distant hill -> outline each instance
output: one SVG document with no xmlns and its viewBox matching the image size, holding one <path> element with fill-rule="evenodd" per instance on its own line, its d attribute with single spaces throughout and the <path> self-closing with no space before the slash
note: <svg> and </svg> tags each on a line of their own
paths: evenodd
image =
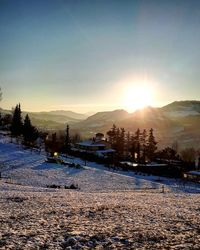
<svg viewBox="0 0 200 250">
<path fill-rule="evenodd" d="M 59 123 L 75 123 L 80 121 L 80 120 L 67 116 L 63 115 L 61 115 L 54 113 L 56 114 L 49 112 L 41 112 L 39 113 L 28 113 L 31 119 L 34 118 L 34 119 L 38 119 L 48 121 L 46 120 L 51 121 Z M 24 114 L 27 112 L 23 112 Z"/>
<path fill-rule="evenodd" d="M 180 148 L 193 146 L 200 149 L 200 101 L 176 101 L 160 108 L 147 107 L 129 114 L 126 110 L 118 110 L 102 112 L 99 112 L 88 117 L 84 114 L 80 114 L 70 111 L 58 111 L 28 113 L 32 120 L 33 124 L 41 128 L 50 129 L 65 129 L 66 123 L 70 124 L 71 128 L 81 133 L 85 137 L 92 137 L 97 132 L 101 132 L 105 133 L 115 124 L 119 127 L 124 127 L 126 131 L 135 132 L 137 128 L 143 129 L 147 129 L 153 128 L 160 147 L 170 145 L 174 142 L 178 141 Z M 1 110 L 2 113 L 7 113 L 12 111 L 5 110 Z"/>
<path fill-rule="evenodd" d="M 55 110 L 57 111 L 41 112 L 39 113 L 42 114 L 57 115 L 69 117 L 77 120 L 83 120 L 87 118 L 88 117 L 90 116 L 86 114 L 82 114 L 71 111 L 59 110 Z"/>
<path fill-rule="evenodd" d="M 200 115 L 200 101 L 176 101 L 163 107 L 161 109 L 167 116 L 172 117 L 183 117 L 196 115 Z"/>
<path fill-rule="evenodd" d="M 22 112 L 22 114 L 23 117 L 28 113 L 30 117 L 33 124 L 34 125 L 40 128 L 47 129 L 64 129 L 66 124 L 72 125 L 73 124 L 79 122 L 83 119 L 86 119 L 87 117 L 88 116 L 84 115 L 70 111 L 60 111 L 40 112 L 27 112 L 26 111 Z M 0 112 L 3 114 L 10 114 L 13 112 L 10 110 L 6 110 L 0 109 Z"/>
<path fill-rule="evenodd" d="M 89 111 L 91 112 L 87 112 L 83 114 L 87 117 L 88 117 L 93 115 L 97 113 L 93 111 Z"/>
<path fill-rule="evenodd" d="M 118 122 L 128 118 L 130 115 L 127 111 L 123 110 L 115 110 L 113 111 L 99 112 L 89 117 L 85 120 L 75 124 L 74 127 L 77 128 L 81 128 L 82 133 L 89 135 L 96 132 L 100 131 L 104 132 L 112 126 L 113 123 L 118 123 Z"/>
<path fill-rule="evenodd" d="M 64 123 L 60 123 L 55 121 L 50 120 L 38 119 L 37 119 L 33 117 L 31 119 L 33 125 L 40 129 L 41 130 L 62 130 L 66 129 L 66 125 Z"/>
<path fill-rule="evenodd" d="M 104 123 L 111 122 L 117 122 L 121 120 L 123 120 L 129 117 L 130 115 L 127 111 L 123 110 L 115 110 L 113 111 L 99 112 L 89 117 L 85 120 L 81 122 L 81 125 L 87 126 L 98 127 L 102 126 Z"/>
<path fill-rule="evenodd" d="M 90 136 L 97 132 L 101 132 L 105 133 L 112 127 L 113 123 L 120 127 L 124 127 L 126 131 L 135 132 L 137 128 L 143 129 L 147 129 L 153 128 L 160 147 L 170 145 L 177 140 L 180 148 L 189 147 L 193 146 L 200 149 L 200 101 L 181 101 L 179 102 L 174 102 L 168 105 L 161 108 L 146 107 L 145 109 L 138 110 L 131 114 L 123 110 L 119 110 L 107 112 L 100 112 L 92 116 L 81 122 L 75 124 L 74 126 L 84 133 L 85 135 Z"/>
</svg>

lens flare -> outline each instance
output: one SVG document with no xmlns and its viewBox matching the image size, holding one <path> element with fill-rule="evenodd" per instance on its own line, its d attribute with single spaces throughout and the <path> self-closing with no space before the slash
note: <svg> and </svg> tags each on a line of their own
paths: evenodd
<svg viewBox="0 0 200 250">
<path fill-rule="evenodd" d="M 137 109 L 140 109 L 146 107 L 144 106 L 148 106 L 152 105 L 153 99 L 153 93 L 152 89 L 149 85 L 145 84 L 137 83 L 139 84 L 128 85 L 124 90 L 123 101 L 123 105 L 125 108 L 127 110 L 131 112 Z"/>
</svg>

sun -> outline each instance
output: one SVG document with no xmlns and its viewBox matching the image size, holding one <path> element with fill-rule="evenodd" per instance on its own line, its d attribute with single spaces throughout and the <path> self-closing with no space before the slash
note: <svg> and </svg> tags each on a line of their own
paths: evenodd
<svg viewBox="0 0 200 250">
<path fill-rule="evenodd" d="M 144 107 L 152 105 L 153 99 L 153 93 L 152 89 L 149 85 L 145 84 L 139 84 L 135 85 L 135 84 L 133 85 L 128 85 L 124 90 L 123 101 L 123 105 L 125 108 L 127 110 L 131 112 L 138 109 L 144 108 Z"/>
</svg>

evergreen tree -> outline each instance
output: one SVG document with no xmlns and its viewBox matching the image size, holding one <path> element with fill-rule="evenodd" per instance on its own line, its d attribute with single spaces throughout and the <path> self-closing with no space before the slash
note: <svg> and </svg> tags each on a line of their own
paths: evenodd
<svg viewBox="0 0 200 250">
<path fill-rule="evenodd" d="M 66 153 L 68 153 L 70 149 L 70 139 L 69 130 L 69 126 L 68 123 L 66 129 L 65 142 L 65 146 L 64 144 L 65 148 Z"/>
<path fill-rule="evenodd" d="M 140 138 L 140 130 L 139 127 L 135 133 L 135 138 L 134 136 L 135 144 L 135 151 L 137 155 L 137 162 L 140 162 L 141 155 L 141 151 Z"/>
<path fill-rule="evenodd" d="M 31 121 L 28 115 L 28 113 L 25 117 L 24 121 L 23 132 L 24 143 L 28 145 L 32 145 L 37 139 L 39 136 L 39 134 L 37 130 L 31 123 Z"/>
<path fill-rule="evenodd" d="M 55 144 L 57 143 L 57 133 L 56 132 L 52 134 L 52 143 Z"/>
<path fill-rule="evenodd" d="M 152 161 L 154 157 L 155 153 L 155 152 L 157 149 L 157 143 L 154 136 L 152 127 L 149 132 L 148 143 L 147 150 L 147 154 L 148 158 Z"/>
<path fill-rule="evenodd" d="M 150 129 L 149 136 L 148 135 L 146 130 L 145 128 L 141 134 L 141 132 L 139 128 L 137 130 L 134 135 L 130 135 L 130 132 L 126 133 L 124 128 L 117 128 L 114 124 L 113 127 L 107 133 L 108 137 L 108 141 L 110 142 L 113 149 L 115 149 L 118 157 L 121 158 L 125 156 L 129 156 L 131 155 L 133 161 L 137 160 L 137 162 L 146 162 L 147 157 L 151 160 L 152 160 L 155 154 L 155 152 L 157 148 L 157 143 L 153 134 L 153 129 Z"/>
<path fill-rule="evenodd" d="M 136 156 L 135 158 L 136 150 L 136 142 L 135 137 L 133 134 L 130 139 L 130 149 L 129 150 L 131 151 L 129 151 L 131 155 L 133 161 L 135 161 Z"/>
<path fill-rule="evenodd" d="M 23 126 L 21 112 L 21 107 L 19 103 L 15 108 L 13 114 L 11 126 L 11 132 L 12 136 L 16 136 L 16 137 L 21 135 L 22 133 Z"/>
<path fill-rule="evenodd" d="M 129 131 L 128 131 L 125 136 L 125 152 L 128 157 L 130 155 L 131 143 L 131 136 Z"/>
<path fill-rule="evenodd" d="M 114 143 L 113 147 L 117 152 L 119 156 L 119 152 L 120 148 L 119 150 L 120 138 L 120 129 L 118 128 L 117 127 L 116 132 L 114 139 Z"/>
<path fill-rule="evenodd" d="M 120 157 L 123 157 L 124 153 L 125 143 L 125 129 L 123 128 L 119 129 L 117 129 L 117 142 L 116 146 L 118 153 Z"/>
<path fill-rule="evenodd" d="M 142 160 L 145 164 L 146 158 L 147 144 L 147 133 L 145 129 L 144 129 L 141 135 L 141 140 L 140 138 L 141 144 L 142 156 Z"/>
<path fill-rule="evenodd" d="M 111 147 L 115 150 L 116 150 L 118 156 L 121 157 L 124 155 L 125 145 L 125 129 L 123 128 L 117 128 L 114 124 L 113 127 L 107 133 L 108 137 L 108 141 L 111 145 Z"/>
<path fill-rule="evenodd" d="M 108 137 L 109 144 L 110 143 L 112 148 L 114 148 L 116 145 L 116 137 L 117 129 L 114 123 L 113 126 L 107 133 Z"/>
</svg>

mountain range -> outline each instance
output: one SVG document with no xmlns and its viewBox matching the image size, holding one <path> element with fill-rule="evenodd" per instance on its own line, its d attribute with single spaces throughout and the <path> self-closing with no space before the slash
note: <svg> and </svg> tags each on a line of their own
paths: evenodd
<svg viewBox="0 0 200 250">
<path fill-rule="evenodd" d="M 97 132 L 101 132 L 106 133 L 112 126 L 114 124 L 119 127 L 124 127 L 126 131 L 135 132 L 138 128 L 142 129 L 140 130 L 154 128 L 155 135 L 160 147 L 171 145 L 177 141 L 180 148 L 191 147 L 200 148 L 200 101 L 176 101 L 160 108 L 148 107 L 136 111 L 131 114 L 124 110 L 119 110 L 99 112 L 90 116 L 86 114 L 81 114 L 70 111 L 65 111 L 61 110 L 46 112 L 33 112 L 29 113 L 31 119 L 34 125 L 38 126 L 40 128 L 44 128 L 50 130 L 65 129 L 67 123 L 70 125 L 72 131 L 79 131 L 83 137 L 92 137 Z M 1 111 L 5 113 L 10 111 Z"/>
</svg>

